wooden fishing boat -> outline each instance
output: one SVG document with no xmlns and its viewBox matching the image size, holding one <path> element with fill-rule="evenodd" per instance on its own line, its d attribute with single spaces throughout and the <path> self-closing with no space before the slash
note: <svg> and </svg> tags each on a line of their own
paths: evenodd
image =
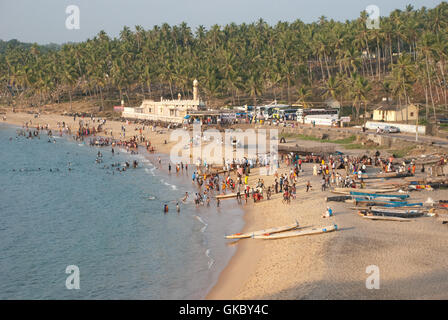
<svg viewBox="0 0 448 320">
<path fill-rule="evenodd" d="M 332 192 L 334 193 L 341 194 L 345 194 L 349 195 L 350 193 L 351 192 L 356 191 L 368 193 L 384 193 L 395 192 L 399 190 L 400 189 L 396 187 L 392 187 L 390 188 L 374 189 L 348 188 L 334 188 Z"/>
<path fill-rule="evenodd" d="M 379 197 L 367 196 L 361 196 L 363 195 L 359 196 L 353 197 L 353 199 L 362 199 L 366 200 L 381 201 L 387 201 L 385 202 L 392 201 L 403 201 L 404 199 L 396 197 L 385 197 L 377 196 Z"/>
<path fill-rule="evenodd" d="M 351 195 L 362 196 L 367 196 L 373 198 L 397 198 L 404 199 L 409 198 L 409 195 L 407 194 L 393 194 L 395 195 L 389 194 L 385 194 L 369 193 L 365 192 L 351 191 L 350 193 Z"/>
<path fill-rule="evenodd" d="M 371 199 L 353 198 L 353 202 L 357 205 L 364 206 L 373 206 L 394 207 L 405 207 L 423 206 L 423 203 L 419 202 L 417 203 L 413 203 L 402 200 L 397 201 L 387 200 Z"/>
<path fill-rule="evenodd" d="M 273 234 L 267 233 L 253 236 L 254 239 L 262 239 L 269 240 L 286 238 L 300 236 L 318 234 L 334 231 L 338 230 L 338 226 L 336 225 L 332 225 L 330 226 L 315 228 L 309 228 L 301 230 L 296 230 L 284 232 Z"/>
<path fill-rule="evenodd" d="M 342 202 L 347 200 L 351 200 L 352 198 L 352 196 L 348 195 L 341 195 L 343 196 L 338 196 L 326 197 L 326 201 L 328 202 L 332 201 L 337 202 Z"/>
<path fill-rule="evenodd" d="M 385 173 L 379 173 L 375 175 L 371 175 L 363 174 L 362 173 L 361 178 L 365 180 L 369 179 L 375 179 L 382 178 L 386 179 L 395 178 L 402 178 L 406 177 L 413 176 L 411 173 L 403 172 L 404 173 L 392 172 L 389 172 Z M 357 176 L 355 175 L 354 175 L 355 177 Z"/>
<path fill-rule="evenodd" d="M 369 211 L 372 215 L 377 216 L 400 217 L 403 218 L 419 217 L 425 214 L 421 211 L 417 210 L 387 210 L 384 209 L 380 210 L 372 209 Z"/>
<path fill-rule="evenodd" d="M 372 212 L 391 213 L 405 214 L 414 213 L 422 213 L 422 214 L 427 210 L 418 209 L 414 208 L 414 209 L 401 209 L 387 208 L 374 206 L 369 209 Z"/>
<path fill-rule="evenodd" d="M 411 219 L 398 217 L 382 216 L 375 216 L 363 215 L 364 220 L 365 219 L 374 220 L 395 221 L 404 222 L 408 222 L 412 221 Z"/>
<path fill-rule="evenodd" d="M 267 234 L 273 234 L 298 228 L 299 224 L 297 220 L 295 223 L 288 225 L 277 227 L 269 228 L 267 229 L 250 232 L 244 233 L 238 233 L 230 235 L 225 236 L 226 239 L 239 239 L 248 238 L 260 235 Z"/>
<path fill-rule="evenodd" d="M 237 194 L 235 193 L 229 193 L 231 194 L 218 195 L 217 194 L 216 199 L 221 199 L 219 200 L 225 199 L 236 198 L 237 196 Z"/>
</svg>

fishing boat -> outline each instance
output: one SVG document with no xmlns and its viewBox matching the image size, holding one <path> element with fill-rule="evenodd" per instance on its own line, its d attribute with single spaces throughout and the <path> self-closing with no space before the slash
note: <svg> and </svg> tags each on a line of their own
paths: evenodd
<svg viewBox="0 0 448 320">
<path fill-rule="evenodd" d="M 400 217 L 404 218 L 417 217 L 423 216 L 424 212 L 420 210 L 410 210 L 390 209 L 370 209 L 370 211 L 373 215 L 378 216 Z"/>
<path fill-rule="evenodd" d="M 326 201 L 328 202 L 332 201 L 337 202 L 342 202 L 347 200 L 351 200 L 352 198 L 352 196 L 346 195 L 341 195 L 343 196 L 338 196 L 326 197 Z"/>
<path fill-rule="evenodd" d="M 362 196 L 366 196 L 374 198 L 397 198 L 404 199 L 409 198 L 409 195 L 407 194 L 394 194 L 396 195 L 388 194 L 383 194 L 371 193 L 363 192 L 351 191 L 350 193 L 351 195 Z"/>
<path fill-rule="evenodd" d="M 385 197 L 377 196 L 379 197 L 368 196 L 364 196 L 360 195 L 362 196 L 357 196 L 356 199 L 361 199 L 377 201 L 384 201 L 388 202 L 393 201 L 403 201 L 404 199 L 397 197 Z"/>
<path fill-rule="evenodd" d="M 405 172 L 401 173 L 397 172 L 389 172 L 385 173 L 379 173 L 375 175 L 371 175 L 363 174 L 361 176 L 362 179 L 375 179 L 382 178 L 386 179 L 393 178 L 402 178 L 412 176 L 412 174 L 410 173 Z M 356 175 L 353 176 L 356 177 Z"/>
<path fill-rule="evenodd" d="M 376 201 L 366 200 L 364 201 L 356 201 L 356 205 L 367 206 L 381 206 L 387 208 L 394 208 L 415 207 L 419 207 L 423 206 L 423 203 L 418 203 L 398 202 L 389 201 L 391 202 L 384 202 Z"/>
<path fill-rule="evenodd" d="M 299 224 L 297 220 L 295 223 L 279 227 L 275 227 L 251 232 L 243 233 L 238 233 L 230 235 L 225 236 L 226 239 L 239 239 L 248 238 L 260 235 L 267 234 L 273 234 L 298 228 Z"/>
<path fill-rule="evenodd" d="M 412 221 L 411 219 L 398 217 L 382 216 L 375 216 L 363 215 L 363 217 L 364 219 L 377 220 L 391 221 L 408 222 Z"/>
<path fill-rule="evenodd" d="M 275 234 L 267 233 L 262 234 L 253 236 L 254 239 L 264 239 L 266 240 L 279 239 L 292 237 L 308 235 L 319 234 L 338 230 L 338 226 L 336 225 L 332 225 L 330 226 L 323 227 L 317 228 L 309 228 L 301 230 L 296 230 L 278 233 Z"/>
<path fill-rule="evenodd" d="M 349 195 L 351 193 L 349 192 L 358 191 L 368 193 L 385 193 L 394 192 L 399 190 L 399 188 L 395 187 L 387 187 L 389 188 L 375 189 L 360 189 L 350 188 L 333 188 L 335 189 L 331 192 L 338 194 L 345 194 Z"/>
<path fill-rule="evenodd" d="M 235 193 L 231 193 L 229 194 L 218 195 L 217 194 L 216 199 L 225 199 L 236 198 L 237 196 L 237 194 Z"/>
</svg>

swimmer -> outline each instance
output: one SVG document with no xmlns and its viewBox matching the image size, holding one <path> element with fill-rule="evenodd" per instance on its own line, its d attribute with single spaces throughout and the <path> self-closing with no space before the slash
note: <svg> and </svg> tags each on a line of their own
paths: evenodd
<svg viewBox="0 0 448 320">
<path fill-rule="evenodd" d="M 179 214 L 180 211 L 180 207 L 178 201 L 176 204 L 176 209 Z"/>
<path fill-rule="evenodd" d="M 189 195 L 188 192 L 185 192 L 185 196 L 182 200 L 184 203 L 186 201 Z"/>
</svg>

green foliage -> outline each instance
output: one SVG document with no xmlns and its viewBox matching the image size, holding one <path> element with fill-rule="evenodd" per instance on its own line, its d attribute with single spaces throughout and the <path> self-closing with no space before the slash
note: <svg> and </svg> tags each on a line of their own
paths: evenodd
<svg viewBox="0 0 448 320">
<path fill-rule="evenodd" d="M 368 104 L 383 96 L 393 97 L 400 103 L 405 104 L 412 100 L 414 93 L 413 86 L 417 85 L 426 92 L 427 106 L 431 105 L 435 114 L 437 104 L 447 104 L 445 90 L 448 55 L 448 3 L 442 2 L 436 7 L 393 11 L 389 17 L 382 17 L 380 30 L 366 29 L 365 11 L 355 20 L 339 22 L 322 17 L 319 21 L 307 24 L 299 20 L 292 22 L 279 22 L 273 27 L 261 19 L 255 23 L 238 25 L 234 23 L 223 26 L 215 25 L 208 29 L 202 26 L 193 31 L 185 22 L 174 26 L 166 24 L 145 31 L 140 25 L 133 30 L 125 26 L 117 38 L 111 38 L 102 30 L 94 38 L 80 43 L 41 46 L 34 44 L 24 44 L 14 40 L 6 42 L 0 41 L 0 95 L 12 99 L 36 100 L 35 104 L 86 97 L 100 100 L 103 107 L 105 97 L 124 100 L 131 104 L 146 98 L 159 99 L 161 94 L 175 99 L 178 93 L 187 98 L 192 96 L 191 82 L 196 78 L 200 81 L 201 97 L 207 101 L 222 99 L 221 105 L 229 102 L 233 105 L 257 104 L 274 99 L 288 103 L 299 102 L 309 107 L 331 98 L 342 102 L 344 115 L 360 116 L 362 106 L 366 110 Z M 429 117 L 428 107 L 424 115 Z"/>
</svg>

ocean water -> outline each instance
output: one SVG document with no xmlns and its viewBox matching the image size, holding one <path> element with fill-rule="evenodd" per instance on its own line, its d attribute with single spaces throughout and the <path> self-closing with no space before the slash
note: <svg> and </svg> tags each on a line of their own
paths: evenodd
<svg viewBox="0 0 448 320">
<path fill-rule="evenodd" d="M 0 124 L 0 299 L 202 299 L 215 283 L 219 275 L 234 253 L 235 247 L 228 245 L 222 236 L 241 230 L 243 223 L 241 209 L 224 200 L 219 210 L 213 202 L 210 208 L 196 208 L 193 202 L 182 204 L 179 215 L 175 209 L 176 199 L 182 198 L 186 191 L 194 192 L 190 167 L 188 174 L 167 173 L 164 167 L 168 159 L 163 159 L 162 168 L 158 168 L 157 155 L 132 155 L 116 148 L 114 157 L 110 147 L 95 148 L 66 137 L 56 137 L 56 143 L 49 143 L 46 134 L 41 134 L 41 138 L 28 139 L 16 136 L 17 127 Z M 80 270 L 80 289 L 66 289 L 66 268 L 75 264 Z M 129 169 L 125 172 L 117 172 L 110 164 L 131 162 L 135 159 L 140 163 L 138 169 Z M 103 153 L 103 163 L 96 163 L 97 151 Z M 170 212 L 164 215 L 162 208 L 165 203 L 169 204 Z"/>
</svg>

